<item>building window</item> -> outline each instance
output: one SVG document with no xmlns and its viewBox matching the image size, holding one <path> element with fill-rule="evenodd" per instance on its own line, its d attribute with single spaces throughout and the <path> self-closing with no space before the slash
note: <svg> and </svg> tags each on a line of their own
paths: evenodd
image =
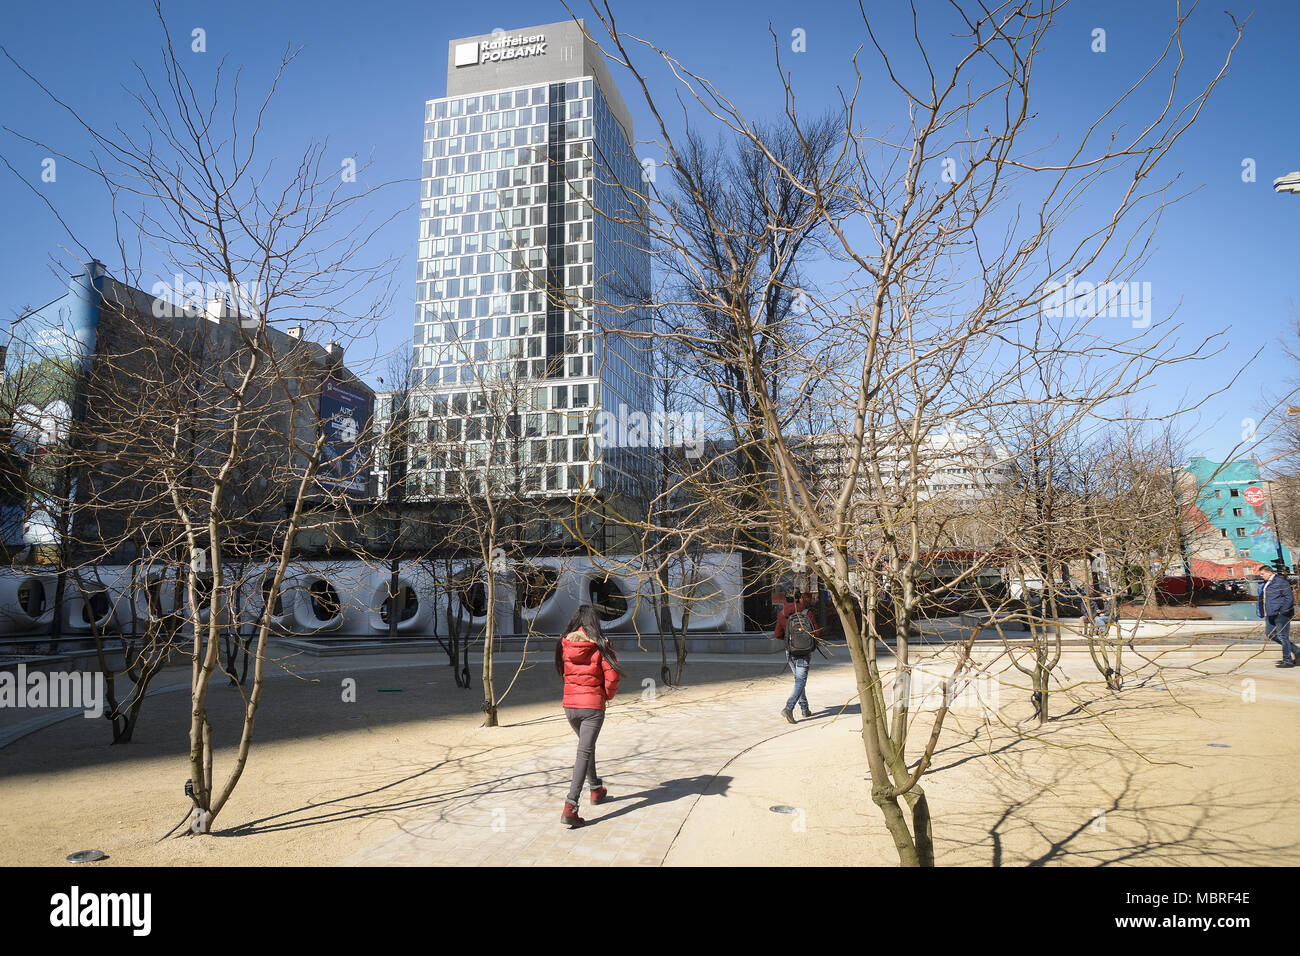
<svg viewBox="0 0 1300 956">
<path fill-rule="evenodd" d="M 1243 517 L 1243 509 L 1239 508 L 1233 508 L 1233 517 Z"/>
<path fill-rule="evenodd" d="M 1229 493 L 1230 497 L 1240 497 L 1240 490 L 1235 488 L 1234 489 L 1230 489 Z"/>
<path fill-rule="evenodd" d="M 1235 528 L 1235 534 L 1237 537 L 1241 537 L 1245 536 L 1246 532 L 1244 528 Z"/>
<path fill-rule="evenodd" d="M 1214 489 L 1214 495 L 1216 499 L 1222 499 L 1222 493 L 1221 489 Z"/>
</svg>

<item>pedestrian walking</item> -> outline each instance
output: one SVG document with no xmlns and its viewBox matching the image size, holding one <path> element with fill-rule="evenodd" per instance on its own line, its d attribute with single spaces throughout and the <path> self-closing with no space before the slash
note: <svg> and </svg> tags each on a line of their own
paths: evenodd
<svg viewBox="0 0 1300 956">
<path fill-rule="evenodd" d="M 1294 591 L 1289 581 L 1266 565 L 1259 570 L 1264 579 L 1257 600 L 1257 615 L 1266 622 L 1266 638 L 1282 646 L 1282 659 L 1276 666 L 1287 669 L 1296 665 L 1297 651 L 1290 639 L 1290 626 L 1295 610 Z"/>
<path fill-rule="evenodd" d="M 799 704 L 803 718 L 812 717 L 806 693 L 806 686 L 811 656 L 821 635 L 809 610 L 812 604 L 812 595 L 804 594 L 798 600 L 786 602 L 779 614 L 774 633 L 776 639 L 785 641 L 788 665 L 794 675 L 794 688 L 781 714 L 789 723 L 795 723 L 793 708 Z"/>
<path fill-rule="evenodd" d="M 576 610 L 555 650 L 555 665 L 557 673 L 563 680 L 562 706 L 567 720 L 578 738 L 577 752 L 572 779 L 562 815 L 562 822 L 572 828 L 581 827 L 586 821 L 577 814 L 584 778 L 590 786 L 591 804 L 599 804 L 607 798 L 607 790 L 597 772 L 595 746 L 604 721 L 606 703 L 615 696 L 624 672 L 607 637 L 603 633 L 595 606 L 585 603 Z"/>
<path fill-rule="evenodd" d="M 1108 607 L 1104 599 L 1099 601 L 1096 613 L 1094 618 L 1095 630 L 1095 634 L 1099 636 L 1104 636 L 1107 632 L 1109 621 L 1109 616 Z"/>
</svg>

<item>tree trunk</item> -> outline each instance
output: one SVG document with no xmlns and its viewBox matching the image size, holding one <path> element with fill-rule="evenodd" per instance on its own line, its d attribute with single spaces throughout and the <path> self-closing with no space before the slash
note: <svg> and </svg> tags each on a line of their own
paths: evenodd
<svg viewBox="0 0 1300 956">
<path fill-rule="evenodd" d="M 491 557 L 485 566 L 486 578 L 485 582 L 487 617 L 485 628 L 482 674 L 485 716 L 484 727 L 498 727 L 498 714 L 493 679 L 494 657 L 494 644 L 496 636 L 496 597 L 495 574 L 490 565 Z M 489 549 L 489 555 L 493 552 Z"/>
</svg>

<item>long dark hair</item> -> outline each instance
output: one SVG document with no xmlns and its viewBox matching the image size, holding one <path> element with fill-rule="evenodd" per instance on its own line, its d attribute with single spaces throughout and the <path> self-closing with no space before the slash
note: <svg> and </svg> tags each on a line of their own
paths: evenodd
<svg viewBox="0 0 1300 956">
<path fill-rule="evenodd" d="M 567 634 L 582 630 L 616 671 L 622 676 L 626 673 L 618 662 L 614 649 L 602 629 L 599 615 L 594 605 L 584 604 L 577 608 L 556 644 L 555 655 L 555 665 L 558 676 L 564 677 L 563 640 Z"/>
</svg>

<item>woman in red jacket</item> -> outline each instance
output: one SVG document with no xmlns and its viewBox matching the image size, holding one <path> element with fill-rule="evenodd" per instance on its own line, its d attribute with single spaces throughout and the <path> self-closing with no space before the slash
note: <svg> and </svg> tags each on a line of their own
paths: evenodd
<svg viewBox="0 0 1300 956">
<path fill-rule="evenodd" d="M 578 750 L 571 785 L 561 820 L 571 828 L 581 826 L 586 822 L 577 813 L 584 777 L 591 785 L 591 803 L 599 805 L 606 797 L 607 791 L 597 773 L 595 758 L 595 744 L 604 720 L 606 701 L 615 697 L 623 671 L 608 640 L 602 632 L 598 615 L 593 605 L 586 604 L 579 607 L 568 624 L 565 635 L 556 644 L 555 661 L 557 673 L 563 678 L 564 686 L 562 705 L 571 727 L 578 736 Z"/>
</svg>

